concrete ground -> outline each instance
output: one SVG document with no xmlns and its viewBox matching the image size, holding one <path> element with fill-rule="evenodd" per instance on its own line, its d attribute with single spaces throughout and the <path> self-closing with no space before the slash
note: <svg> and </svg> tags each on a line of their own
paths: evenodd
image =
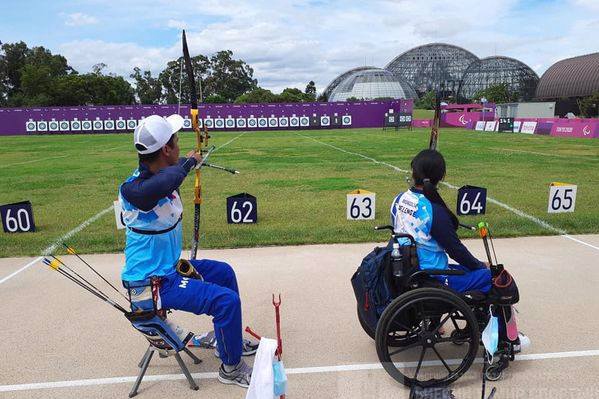
<svg viewBox="0 0 599 399">
<path fill-rule="evenodd" d="M 235 266 L 241 290 L 245 324 L 265 336 L 274 336 L 274 312 L 271 302 L 271 293 L 282 293 L 282 324 L 285 366 L 288 370 L 289 384 L 288 398 L 408 398 L 409 391 L 389 377 L 379 365 L 374 343 L 362 330 L 356 317 L 355 302 L 349 280 L 363 257 L 375 244 L 344 244 L 203 251 L 200 256 L 227 261 Z M 0 285 L 0 297 L 4 315 L 0 335 L 3 356 L 0 365 L 0 398 L 80 398 L 85 397 L 126 398 L 138 370 L 136 365 L 148 344 L 119 313 L 40 263 L 33 265 Z M 574 236 L 587 245 L 559 236 L 495 240 L 498 257 L 516 277 L 520 289 L 519 326 L 532 339 L 532 346 L 509 367 L 501 381 L 488 384 L 498 388 L 497 398 L 599 398 L 599 392 L 599 334 L 599 302 L 597 292 L 599 285 L 599 235 Z M 139 398 L 244 398 L 245 389 L 220 384 L 214 377 L 219 363 L 210 351 L 197 349 L 202 364 L 194 365 L 184 356 L 201 389 L 197 392 L 189 390 L 174 358 L 154 358 L 139 392 Z M 476 364 L 452 387 L 457 398 L 480 398 L 480 364 Z M 119 254 L 85 256 L 87 260 L 111 281 L 118 282 L 123 256 Z M 211 328 L 210 318 L 177 312 L 172 318 L 195 332 Z M 28 263 L 32 259 L 0 259 L 0 280 Z M 477 256 L 484 258 L 481 241 L 470 241 L 466 244 Z M 72 257 L 64 257 L 66 264 L 85 272 L 85 267 Z"/>
</svg>

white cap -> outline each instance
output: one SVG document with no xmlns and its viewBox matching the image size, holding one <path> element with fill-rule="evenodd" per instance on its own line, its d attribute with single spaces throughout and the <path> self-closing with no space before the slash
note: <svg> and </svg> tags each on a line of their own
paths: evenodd
<svg viewBox="0 0 599 399">
<path fill-rule="evenodd" d="M 165 118 L 157 115 L 152 115 L 143 119 L 134 132 L 134 144 L 139 154 L 149 154 L 159 150 L 168 142 L 173 134 L 177 132 L 183 127 L 184 119 L 177 113 Z"/>
</svg>

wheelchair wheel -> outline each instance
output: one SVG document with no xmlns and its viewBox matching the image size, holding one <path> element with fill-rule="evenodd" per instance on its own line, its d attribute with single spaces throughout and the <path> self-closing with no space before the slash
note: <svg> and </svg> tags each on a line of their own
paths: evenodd
<svg viewBox="0 0 599 399">
<path fill-rule="evenodd" d="M 441 288 L 420 288 L 408 292 L 398 297 L 385 309 L 377 326 L 375 337 L 378 357 L 386 371 L 397 381 L 409 387 L 416 385 L 427 387 L 450 384 L 455 381 L 469 369 L 475 358 L 478 350 L 480 335 L 477 321 L 471 309 L 462 299 L 452 292 Z M 396 350 L 392 334 L 398 326 L 416 339 Z M 459 331 L 462 345 L 458 346 L 453 344 L 455 337 L 441 335 L 439 330 L 452 327 Z M 422 371 L 423 366 L 427 367 L 427 372 Z"/>
<path fill-rule="evenodd" d="M 408 345 L 413 342 L 419 338 L 414 334 L 408 336 L 407 332 L 400 327 L 398 327 L 390 331 L 389 346 L 398 347 Z M 358 305 L 357 309 L 357 313 L 360 324 L 365 332 L 374 340 L 375 338 L 376 330 L 374 329 L 365 321 L 359 305 Z"/>
</svg>

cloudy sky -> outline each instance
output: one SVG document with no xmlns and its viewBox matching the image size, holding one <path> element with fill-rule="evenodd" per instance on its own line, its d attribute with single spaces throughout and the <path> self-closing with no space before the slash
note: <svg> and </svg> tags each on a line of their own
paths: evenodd
<svg viewBox="0 0 599 399">
<path fill-rule="evenodd" d="M 308 81 L 315 80 L 319 92 L 337 75 L 355 66 L 372 65 L 383 67 L 395 56 L 413 47 L 432 42 L 444 42 L 464 47 L 480 57 L 503 55 L 516 58 L 528 64 L 540 75 L 554 62 L 567 57 L 599 51 L 599 0 L 488 0 L 484 2 L 477 0 L 407 0 L 345 1 L 310 0 L 288 1 L 198 0 L 192 1 L 170 0 L 134 0 L 122 2 L 99 0 L 61 1 L 20 1 L 0 2 L 0 42 L 25 41 L 29 46 L 42 45 L 67 57 L 69 64 L 82 73 L 89 71 L 92 65 L 102 62 L 108 65 L 108 71 L 127 76 L 135 66 L 159 73 L 169 61 L 181 55 L 180 30 L 186 28 L 191 54 L 210 54 L 223 49 L 232 49 L 235 57 L 243 59 L 253 67 L 260 85 L 277 92 L 286 87 L 304 87 Z"/>
</svg>

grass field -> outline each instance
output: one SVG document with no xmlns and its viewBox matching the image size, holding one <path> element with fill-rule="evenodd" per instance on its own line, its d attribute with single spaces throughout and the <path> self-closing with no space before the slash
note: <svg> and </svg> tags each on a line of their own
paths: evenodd
<svg viewBox="0 0 599 399">
<path fill-rule="evenodd" d="M 214 153 L 211 162 L 236 168 L 242 173 L 236 176 L 209 169 L 203 172 L 204 204 L 202 208 L 202 248 L 341 242 L 377 241 L 386 239 L 386 235 L 372 231 L 372 225 L 387 223 L 389 205 L 396 193 L 407 188 L 404 174 L 356 155 L 348 154 L 325 144 L 330 144 L 346 151 L 362 154 L 403 169 L 408 169 L 411 158 L 428 144 L 429 129 L 398 132 L 378 129 L 346 129 L 342 130 L 248 132 Z M 441 129 L 439 147 L 448 162 L 447 181 L 456 186 L 467 184 L 487 187 L 489 196 L 571 233 L 599 233 L 599 140 L 558 138 L 517 134 L 482 133 L 457 129 Z M 29 199 L 33 204 L 37 233 L 0 234 L 0 257 L 37 254 L 65 233 L 112 204 L 116 198 L 118 186 L 136 167 L 136 154 L 132 148 L 130 135 L 73 135 L 65 136 L 0 137 L 0 205 Z M 125 233 L 116 230 L 114 217 L 111 211 L 71 239 L 70 243 L 81 252 L 110 252 L 123 250 Z M 486 219 L 490 222 L 497 236 L 511 236 L 555 234 L 536 223 L 488 202 Z M 255 225 L 230 225 L 226 223 L 225 196 L 247 191 L 258 198 L 259 223 Z M 346 194 L 357 187 L 377 192 L 376 221 L 347 221 L 345 217 Z M 548 186 L 551 181 L 562 181 L 578 184 L 577 212 L 568 214 L 547 214 Z M 182 185 L 181 193 L 186 205 L 184 223 L 186 247 L 190 245 L 193 215 L 193 177 Z M 238 136 L 240 132 L 213 132 L 213 143 L 219 146 Z M 441 186 L 441 192 L 451 208 L 455 209 L 456 191 Z M 182 151 L 194 146 L 194 136 L 183 133 L 180 140 Z M 466 217 L 464 222 L 475 222 L 475 217 Z"/>
</svg>

